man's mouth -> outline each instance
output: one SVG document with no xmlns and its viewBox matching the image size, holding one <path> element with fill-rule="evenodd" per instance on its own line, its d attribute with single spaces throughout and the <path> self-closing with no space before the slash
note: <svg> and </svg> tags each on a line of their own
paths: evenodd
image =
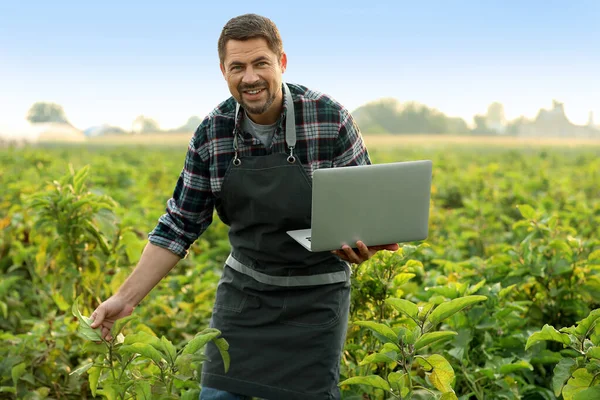
<svg viewBox="0 0 600 400">
<path fill-rule="evenodd" d="M 252 90 L 244 90 L 243 92 L 247 94 L 254 95 L 258 94 L 264 90 L 265 89 L 256 89 Z"/>
</svg>

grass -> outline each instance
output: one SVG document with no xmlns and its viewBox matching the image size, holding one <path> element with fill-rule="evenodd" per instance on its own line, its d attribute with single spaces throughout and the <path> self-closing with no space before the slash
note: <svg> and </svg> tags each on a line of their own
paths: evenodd
<svg viewBox="0 0 600 400">
<path fill-rule="evenodd" d="M 509 136 L 482 136 L 460 135 L 427 135 L 423 134 L 403 135 L 373 135 L 365 134 L 364 138 L 367 146 L 375 148 L 388 148 L 419 145 L 417 146 L 462 145 L 493 146 L 509 147 L 540 146 L 576 147 L 583 146 L 600 146 L 600 139 L 550 138 L 517 137 Z M 104 145 L 153 145 L 186 146 L 193 133 L 160 134 L 162 133 L 129 136 L 104 136 L 87 139 L 86 143 Z"/>
</svg>

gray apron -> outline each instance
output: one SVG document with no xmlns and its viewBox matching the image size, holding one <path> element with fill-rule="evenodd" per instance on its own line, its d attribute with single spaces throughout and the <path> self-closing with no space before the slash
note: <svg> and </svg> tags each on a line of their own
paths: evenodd
<svg viewBox="0 0 600 400">
<path fill-rule="evenodd" d="M 295 120 L 292 97 L 288 87 L 284 84 L 288 104 L 285 135 L 289 153 L 276 153 L 263 156 L 237 157 L 237 127 L 234 131 L 235 154 L 227 171 L 216 207 L 221 219 L 230 226 L 229 237 L 232 249 L 218 285 L 210 326 L 219 329 L 229 344 L 230 368 L 226 374 L 218 349 L 211 343 L 207 345 L 206 354 L 210 360 L 203 363 L 202 386 L 270 400 L 312 400 L 339 399 L 339 365 L 346 335 L 350 296 L 350 270 L 348 264 L 329 252 L 310 253 L 286 234 L 287 230 L 310 228 L 312 188 L 311 180 L 293 151 L 296 143 Z"/>
</svg>

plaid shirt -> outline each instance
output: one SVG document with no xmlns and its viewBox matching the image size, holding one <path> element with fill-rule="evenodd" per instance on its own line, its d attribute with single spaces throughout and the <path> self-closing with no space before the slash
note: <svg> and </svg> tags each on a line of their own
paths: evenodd
<svg viewBox="0 0 600 400">
<path fill-rule="evenodd" d="M 169 250 L 182 258 L 186 256 L 189 247 L 212 223 L 215 201 L 219 196 L 225 173 L 234 156 L 233 141 L 234 126 L 240 134 L 238 141 L 238 156 L 259 156 L 279 152 L 288 152 L 284 132 L 285 122 L 284 118 L 288 105 L 284 94 L 282 117 L 278 121 L 271 146 L 268 150 L 258 139 L 240 129 L 240 122 L 244 115 L 241 108 L 238 121 L 234 121 L 236 100 L 232 97 L 220 104 L 208 114 L 197 129 L 189 144 L 183 168 L 176 185 L 172 198 L 168 200 L 165 214 L 161 216 L 156 227 L 149 234 L 149 242 Z M 288 84 L 294 103 L 297 141 L 294 154 L 311 178 L 314 169 L 372 164 L 359 129 L 348 110 L 330 97 L 300 85 Z"/>
</svg>

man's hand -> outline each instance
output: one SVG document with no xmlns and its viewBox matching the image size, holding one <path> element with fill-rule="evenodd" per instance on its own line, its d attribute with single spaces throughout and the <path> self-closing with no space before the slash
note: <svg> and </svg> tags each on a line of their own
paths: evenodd
<svg viewBox="0 0 600 400">
<path fill-rule="evenodd" d="M 90 317 L 93 321 L 91 328 L 101 327 L 101 336 L 108 341 L 112 340 L 110 333 L 113 324 L 119 319 L 131 315 L 134 308 L 131 304 L 129 304 L 124 300 L 117 296 L 112 296 L 97 307 Z"/>
<path fill-rule="evenodd" d="M 396 243 L 392 244 L 375 246 L 368 247 L 361 241 L 357 241 L 356 246 L 359 251 L 357 254 L 349 245 L 344 245 L 341 250 L 335 250 L 331 253 L 338 255 L 342 259 L 349 262 L 356 264 L 360 264 L 366 261 L 379 251 L 384 250 L 395 251 L 399 249 L 399 245 Z"/>
</svg>

